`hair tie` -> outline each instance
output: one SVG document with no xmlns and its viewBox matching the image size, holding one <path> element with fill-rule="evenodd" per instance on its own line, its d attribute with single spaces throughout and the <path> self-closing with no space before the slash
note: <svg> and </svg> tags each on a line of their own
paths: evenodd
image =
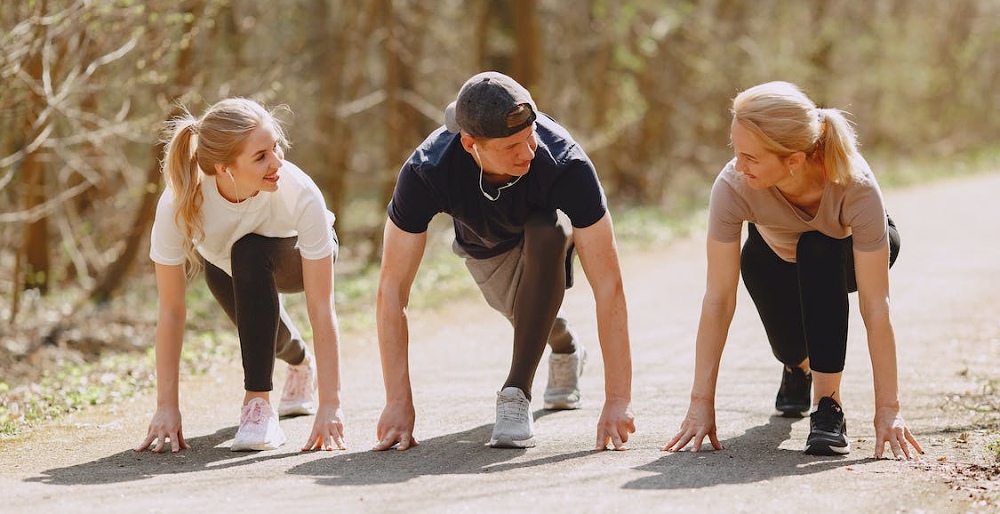
<svg viewBox="0 0 1000 514">
<path fill-rule="evenodd" d="M 819 139 L 821 140 L 825 137 L 827 129 L 827 115 L 824 109 L 817 109 L 819 125 Z"/>
</svg>

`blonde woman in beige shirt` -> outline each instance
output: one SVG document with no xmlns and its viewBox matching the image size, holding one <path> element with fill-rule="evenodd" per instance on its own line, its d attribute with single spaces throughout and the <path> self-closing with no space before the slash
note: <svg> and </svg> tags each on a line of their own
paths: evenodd
<svg viewBox="0 0 1000 514">
<path fill-rule="evenodd" d="M 798 417 L 810 412 L 810 430 L 805 449 L 806 454 L 833 455 L 850 453 L 840 391 L 846 353 L 849 293 L 857 290 L 874 372 L 876 457 L 881 457 L 887 443 L 896 458 L 910 458 L 923 451 L 900 415 L 894 333 L 890 320 L 888 271 L 899 250 L 899 235 L 884 208 L 881 192 L 871 170 L 856 149 L 856 135 L 840 109 L 820 109 L 796 86 L 786 82 L 771 82 L 748 89 L 734 98 L 731 140 L 736 157 L 725 166 L 713 186 L 710 204 L 707 287 L 697 336 L 696 366 L 689 410 L 678 431 L 663 449 L 678 452 L 690 443 L 697 452 L 707 436 L 715 449 L 722 449 L 716 434 L 714 400 L 720 359 L 735 308 L 737 286 L 740 274 L 757 308 L 775 356 L 785 365 L 775 407 L 783 416 Z M 741 250 L 740 239 L 744 220 L 748 225 L 748 237 Z"/>
</svg>

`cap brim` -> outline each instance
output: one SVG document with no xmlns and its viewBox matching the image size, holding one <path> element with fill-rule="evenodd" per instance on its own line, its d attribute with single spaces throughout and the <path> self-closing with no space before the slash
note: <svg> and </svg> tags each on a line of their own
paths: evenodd
<svg viewBox="0 0 1000 514">
<path fill-rule="evenodd" d="M 449 104 L 445 110 L 445 124 L 446 128 L 449 132 L 456 133 L 460 132 L 461 128 L 458 123 L 456 117 L 456 102 L 454 101 Z"/>
</svg>

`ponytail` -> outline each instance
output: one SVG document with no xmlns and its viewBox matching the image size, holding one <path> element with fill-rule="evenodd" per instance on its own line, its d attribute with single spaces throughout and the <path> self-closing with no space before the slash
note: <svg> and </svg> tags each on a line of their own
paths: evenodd
<svg viewBox="0 0 1000 514">
<path fill-rule="evenodd" d="M 166 129 L 167 136 L 165 157 L 161 167 L 175 199 L 174 221 L 183 236 L 183 251 L 185 256 L 186 272 L 189 279 L 195 276 L 201 268 L 201 260 L 194 248 L 204 236 L 201 210 L 203 199 L 201 188 L 202 179 L 197 159 L 196 147 L 197 143 L 197 121 L 189 113 L 185 114 L 168 122 Z"/>
<path fill-rule="evenodd" d="M 850 181 L 853 174 L 853 161 L 856 157 L 857 151 L 857 135 L 845 112 L 834 108 L 817 109 L 820 122 L 820 135 L 818 139 L 816 151 L 822 151 L 821 156 L 826 172 L 827 179 L 836 184 L 845 184 Z"/>
</svg>

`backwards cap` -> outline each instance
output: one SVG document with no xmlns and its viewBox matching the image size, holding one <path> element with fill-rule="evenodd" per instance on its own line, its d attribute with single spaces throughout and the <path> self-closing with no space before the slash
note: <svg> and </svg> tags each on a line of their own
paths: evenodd
<svg viewBox="0 0 1000 514">
<path fill-rule="evenodd" d="M 530 126 L 536 119 L 536 106 L 528 91 L 508 75 L 490 71 L 477 74 L 469 79 L 462 87 L 456 100 L 447 107 L 445 113 L 446 128 L 451 132 L 456 133 L 463 130 L 474 137 L 493 138 L 501 138 L 510 136 Z M 531 114 L 525 122 L 515 127 L 508 127 L 507 117 L 515 108 L 525 103 L 531 110 Z"/>
</svg>

